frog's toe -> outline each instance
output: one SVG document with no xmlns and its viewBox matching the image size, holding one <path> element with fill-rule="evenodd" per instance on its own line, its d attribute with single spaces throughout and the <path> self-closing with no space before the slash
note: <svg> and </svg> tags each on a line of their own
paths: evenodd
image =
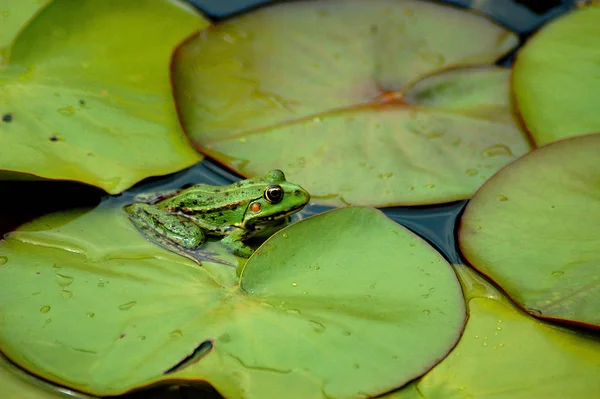
<svg viewBox="0 0 600 399">
<path fill-rule="evenodd" d="M 230 241 L 227 237 L 220 242 L 227 247 L 233 254 L 240 257 L 249 258 L 255 250 L 245 245 L 239 241 Z"/>
<path fill-rule="evenodd" d="M 248 247 L 243 247 L 241 248 L 236 248 L 233 250 L 233 254 L 239 256 L 243 258 L 249 258 L 254 252 L 254 250 L 252 248 Z"/>
<path fill-rule="evenodd" d="M 246 246 L 238 248 L 236 248 L 232 249 L 233 254 L 240 257 L 249 258 L 254 252 L 254 250 L 253 249 Z"/>
</svg>

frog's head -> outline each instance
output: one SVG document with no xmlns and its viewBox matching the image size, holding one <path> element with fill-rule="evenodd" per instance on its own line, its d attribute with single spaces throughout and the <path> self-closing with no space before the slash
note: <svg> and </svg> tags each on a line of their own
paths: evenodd
<svg viewBox="0 0 600 399">
<path fill-rule="evenodd" d="M 252 225 L 268 223 L 284 218 L 302 209 L 310 201 L 310 194 L 300 186 L 286 181 L 284 173 L 280 170 L 272 170 L 260 179 L 263 186 L 261 196 L 251 201 L 248 206 L 244 218 L 244 225 Z"/>
</svg>

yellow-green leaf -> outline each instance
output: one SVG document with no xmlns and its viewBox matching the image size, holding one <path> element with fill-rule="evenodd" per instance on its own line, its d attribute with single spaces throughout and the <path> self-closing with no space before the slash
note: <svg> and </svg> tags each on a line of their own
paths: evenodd
<svg viewBox="0 0 600 399">
<path fill-rule="evenodd" d="M 165 174 L 179 170 L 198 162 L 201 158 L 188 143 L 180 128 L 171 94 L 169 71 L 170 56 L 175 46 L 188 35 L 208 24 L 202 17 L 179 1 L 171 0 L 129 2 L 114 0 L 84 0 L 80 1 L 56 0 L 40 12 L 18 36 L 11 47 L 8 63 L 0 71 L 0 169 L 53 179 L 76 180 L 103 188 L 110 193 L 117 193 L 149 176 Z"/>
<path fill-rule="evenodd" d="M 468 306 L 469 318 L 461 339 L 452 352 L 426 375 L 397 392 L 382 397 L 386 399 L 517 399 L 550 398 L 587 399 L 595 397 L 600 390 L 600 341 L 596 338 L 588 336 L 535 319 L 518 309 L 510 300 L 474 271 L 463 265 L 458 264 L 455 268 L 463 286 Z"/>
<path fill-rule="evenodd" d="M 519 304 L 534 315 L 567 320 L 600 326 L 600 133 L 570 138 L 539 148 L 508 166 L 490 179 L 477 193 L 467 206 L 461 220 L 459 239 L 461 250 L 472 265 L 493 279 Z"/>
<path fill-rule="evenodd" d="M 0 66 L 2 65 L 6 56 L 4 52 L 21 29 L 23 29 L 29 19 L 33 17 L 37 12 L 47 4 L 50 0 L 9 0 L 0 5 Z"/>
<path fill-rule="evenodd" d="M 494 68 L 446 70 L 466 66 L 491 63 L 517 44 L 516 36 L 482 17 L 466 11 L 429 2 L 375 0 L 366 1 L 294 2 L 271 6 L 228 20 L 202 32 L 179 48 L 174 59 L 174 90 L 183 126 L 202 151 L 246 176 L 258 175 L 271 168 L 279 168 L 308 189 L 317 202 L 336 205 L 355 204 L 380 206 L 436 203 L 469 198 L 484 180 L 500 167 L 528 151 L 529 145 L 516 122 L 510 106 L 508 71 Z"/>
<path fill-rule="evenodd" d="M 600 131 L 600 114 L 598 110 L 600 103 L 600 3 L 571 12 L 551 22 L 534 35 L 519 52 L 514 68 L 513 83 L 515 93 L 516 103 L 528 130 L 537 145 L 542 145 L 565 138 Z"/>
<path fill-rule="evenodd" d="M 71 211 L 44 217 L 18 230 L 0 242 L 0 350 L 20 366 L 51 381 L 84 392 L 100 395 L 114 395 L 157 382 L 208 381 L 227 398 L 270 399 L 342 398 L 380 394 L 400 386 L 429 370 L 453 347 L 464 324 L 465 313 L 462 292 L 451 267 L 428 243 L 376 210 L 367 208 L 344 208 L 311 217 L 283 229 L 264 243 L 248 261 L 239 278 L 232 267 L 217 263 L 203 262 L 201 266 L 143 239 L 120 208 L 123 197 L 108 200 L 93 211 Z M 221 247 L 216 242 L 209 249 Z"/>
</svg>

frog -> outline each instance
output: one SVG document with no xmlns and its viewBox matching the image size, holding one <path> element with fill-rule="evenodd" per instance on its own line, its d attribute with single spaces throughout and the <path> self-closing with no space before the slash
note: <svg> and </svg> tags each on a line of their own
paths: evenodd
<svg viewBox="0 0 600 399">
<path fill-rule="evenodd" d="M 245 241 L 258 235 L 272 234 L 289 223 L 293 214 L 303 209 L 310 200 L 310 194 L 301 186 L 287 181 L 283 172 L 277 168 L 262 176 L 239 181 L 225 186 L 216 186 L 205 184 L 199 184 L 162 196 L 155 202 L 138 202 L 125 206 L 124 209 L 133 225 L 149 239 L 174 252 L 185 253 L 199 249 L 206 240 L 207 235 L 224 237 L 219 241 L 236 256 L 249 258 L 254 251 Z"/>
</svg>

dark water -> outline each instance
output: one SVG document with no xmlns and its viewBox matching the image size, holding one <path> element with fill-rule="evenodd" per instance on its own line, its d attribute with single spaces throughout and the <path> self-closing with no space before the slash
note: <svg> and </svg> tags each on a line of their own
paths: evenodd
<svg viewBox="0 0 600 399">
<path fill-rule="evenodd" d="M 48 213 L 80 206 L 93 206 L 99 203 L 104 195 L 102 190 L 72 182 L 30 181 L 32 182 L 12 181 L 0 183 L 0 234 L 13 230 L 21 224 Z M 467 201 L 431 206 L 407 207 L 396 207 L 383 209 L 387 216 L 418 234 L 439 250 L 450 262 L 457 263 L 461 261 L 460 255 L 456 248 L 456 221 Z M 574 1 L 548 0 L 490 0 L 482 11 L 491 16 L 507 27 L 521 34 L 524 39 L 546 21 L 563 13 L 574 5 Z M 200 163 L 184 171 L 163 177 L 147 179 L 122 194 L 124 200 L 128 200 L 138 193 L 177 188 L 186 185 L 201 183 L 220 185 L 229 184 L 241 178 L 209 159 L 205 159 Z M 266 0 L 188 0 L 215 21 L 223 19 L 270 2 Z M 210 387 L 188 386 L 158 387 L 118 397 L 125 399 L 158 398 L 220 398 Z M 329 209 L 321 206 L 309 206 L 302 212 L 302 216 L 308 216 Z M 467 7 L 478 2 L 471 0 L 450 0 L 445 2 Z M 89 397 L 67 390 L 61 390 L 66 397 Z M 514 55 L 509 55 L 499 62 L 504 65 L 511 65 Z"/>
</svg>

